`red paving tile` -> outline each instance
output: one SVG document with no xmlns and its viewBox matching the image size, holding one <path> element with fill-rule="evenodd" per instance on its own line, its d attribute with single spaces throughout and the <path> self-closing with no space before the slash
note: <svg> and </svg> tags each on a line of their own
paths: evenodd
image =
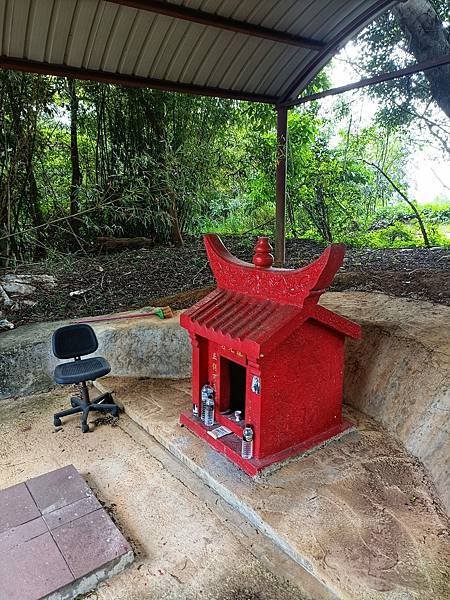
<svg viewBox="0 0 450 600">
<path fill-rule="evenodd" d="M 74 578 L 70 571 L 50 533 L 48 532 L 6 551 L 0 552 L 0 598 L 10 600 L 37 600 L 51 593 L 72 582 Z"/>
<path fill-rule="evenodd" d="M 67 466 L 34 478 L 27 481 L 26 484 L 36 504 L 42 513 L 45 514 L 65 506 L 83 498 L 91 496 L 92 492 L 82 477 L 81 477 L 72 464 Z"/>
<path fill-rule="evenodd" d="M 75 520 L 100 508 L 101 508 L 101 505 L 94 495 L 87 497 L 49 513 L 42 516 L 49 530 L 52 530 L 60 526 Z"/>
<path fill-rule="evenodd" d="M 78 580 L 90 573 L 101 570 L 100 579 L 105 577 L 110 563 L 131 551 L 131 547 L 103 509 L 83 479 L 73 466 L 63 468 L 0 491 L 0 600 L 38 600 L 64 587 L 64 598 L 74 598 L 77 594 L 76 587 Z"/>
<path fill-rule="evenodd" d="M 116 559 L 131 550 L 128 543 L 103 509 L 99 509 L 66 525 L 59 527 L 52 532 L 54 538 L 72 572 L 76 578 L 100 567 L 105 563 Z"/>
<path fill-rule="evenodd" d="M 0 532 L 27 522 L 40 516 L 40 513 L 33 499 L 24 483 L 22 483 L 8 488 L 1 491 L 0 496 Z"/>
<path fill-rule="evenodd" d="M 48 529 L 45 522 L 41 516 L 37 518 L 7 530 L 0 534 L 0 552 L 6 551 L 31 539 L 48 532 Z"/>
</svg>

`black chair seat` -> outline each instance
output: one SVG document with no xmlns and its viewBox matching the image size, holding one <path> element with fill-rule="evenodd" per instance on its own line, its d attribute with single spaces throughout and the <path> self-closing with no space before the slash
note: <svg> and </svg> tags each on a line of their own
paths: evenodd
<svg viewBox="0 0 450 600">
<path fill-rule="evenodd" d="M 77 361 L 59 364 L 55 369 L 54 376 L 56 383 L 63 384 L 79 383 L 85 381 L 92 381 L 109 373 L 111 370 L 109 363 L 103 357 L 91 357 L 93 358 L 79 360 Z"/>
</svg>

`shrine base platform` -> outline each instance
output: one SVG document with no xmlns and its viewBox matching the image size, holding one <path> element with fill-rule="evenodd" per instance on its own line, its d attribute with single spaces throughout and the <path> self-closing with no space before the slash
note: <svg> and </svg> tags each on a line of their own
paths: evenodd
<svg viewBox="0 0 450 600">
<path fill-rule="evenodd" d="M 218 427 L 217 423 L 210 427 L 204 425 L 198 417 L 194 417 L 190 411 L 184 411 L 180 417 L 180 424 L 186 426 L 195 434 L 221 453 L 251 477 L 280 468 L 291 460 L 297 460 L 333 441 L 337 440 L 354 429 L 353 424 L 345 419 L 338 425 L 315 437 L 277 453 L 268 456 L 262 459 L 243 459 L 241 455 L 241 438 L 232 433 L 218 439 L 211 437 L 208 432 Z"/>
<path fill-rule="evenodd" d="M 180 427 L 179 414 L 191 407 L 190 381 L 106 378 L 96 383 L 98 388 L 114 390 L 127 415 L 191 470 L 289 558 L 310 573 L 329 590 L 331 597 L 376 600 L 380 598 L 429 600 L 446 597 L 450 548 L 446 530 L 447 520 L 426 471 L 418 460 L 410 455 L 399 441 L 362 413 L 346 408 L 346 415 L 355 426 L 355 430 L 304 457 L 289 461 L 279 469 L 251 478 L 185 427 Z"/>
</svg>

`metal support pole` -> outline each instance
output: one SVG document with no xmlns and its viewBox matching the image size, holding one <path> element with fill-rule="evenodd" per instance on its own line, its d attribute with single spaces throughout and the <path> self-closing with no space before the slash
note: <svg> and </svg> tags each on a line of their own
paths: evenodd
<svg viewBox="0 0 450 600">
<path fill-rule="evenodd" d="M 288 108 L 280 105 L 277 109 L 277 147 L 276 180 L 276 224 L 275 247 L 275 264 L 279 267 L 284 266 L 285 260 L 285 230 L 286 208 L 286 177 L 287 163 L 286 159 L 287 153 L 287 124 Z"/>
</svg>

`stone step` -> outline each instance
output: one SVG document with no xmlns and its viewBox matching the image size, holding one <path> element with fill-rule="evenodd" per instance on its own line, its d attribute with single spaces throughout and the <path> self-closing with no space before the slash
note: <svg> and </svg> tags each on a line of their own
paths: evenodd
<svg viewBox="0 0 450 600">
<path fill-rule="evenodd" d="M 360 412 L 347 408 L 346 415 L 357 426 L 355 431 L 302 459 L 288 463 L 276 471 L 252 480 L 204 442 L 179 425 L 179 414 L 191 406 L 190 380 L 160 380 L 110 377 L 95 383 L 100 391 L 115 390 L 117 399 L 129 417 L 183 463 L 295 562 L 303 567 L 337 597 L 366 600 L 379 599 L 381 595 L 394 599 L 435 599 L 445 597 L 447 589 L 446 567 L 449 563 L 450 551 L 448 539 L 445 534 L 447 522 L 431 483 L 421 463 L 406 452 L 401 443 Z"/>
</svg>

